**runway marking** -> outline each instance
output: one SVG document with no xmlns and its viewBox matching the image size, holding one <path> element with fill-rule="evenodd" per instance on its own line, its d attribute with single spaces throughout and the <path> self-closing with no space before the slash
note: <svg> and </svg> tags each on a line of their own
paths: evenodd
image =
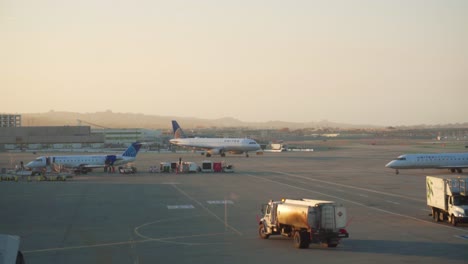
<svg viewBox="0 0 468 264">
<path fill-rule="evenodd" d="M 360 194 L 359 195 L 359 196 L 364 197 L 370 197 L 368 195 Z"/>
<path fill-rule="evenodd" d="M 466 240 L 468 240 L 468 235 L 455 235 L 455 237 L 460 238 Z"/>
<path fill-rule="evenodd" d="M 167 208 L 170 209 L 193 209 L 196 208 L 192 205 L 167 205 Z"/>
<path fill-rule="evenodd" d="M 234 202 L 230 200 L 215 200 L 213 201 L 205 201 L 209 204 L 223 204 L 221 205 L 228 204 L 234 204 Z"/>
<path fill-rule="evenodd" d="M 125 245 L 141 243 L 156 242 L 172 244 L 178 244 L 194 246 L 195 245 L 203 245 L 224 244 L 228 244 L 223 242 L 215 243 L 188 243 L 172 241 L 167 241 L 167 240 L 187 238 L 193 237 L 210 236 L 214 236 L 224 234 L 229 234 L 229 232 L 221 233 L 206 234 L 187 236 L 170 237 L 158 238 L 150 238 L 139 240 L 130 240 L 126 241 L 109 243 L 105 243 L 90 245 L 76 246 L 64 247 L 50 248 L 34 250 L 26 250 L 21 252 L 28 254 L 31 253 L 40 253 L 45 252 L 60 251 L 80 249 L 92 248 L 112 246 L 121 245 Z"/>
<path fill-rule="evenodd" d="M 402 195 L 394 194 L 375 190 L 366 188 L 356 187 L 351 185 L 347 185 L 321 180 L 309 178 L 289 173 L 276 171 L 266 171 L 266 172 L 283 174 L 288 176 L 298 178 L 305 179 L 310 181 L 319 182 L 331 185 L 339 186 L 347 188 L 355 189 L 369 192 L 381 194 L 396 197 L 402 198 L 419 202 L 425 202 L 425 200 L 422 200 Z"/>
<path fill-rule="evenodd" d="M 189 199 L 195 202 L 207 212 L 214 217 L 219 221 L 225 225 L 225 227 L 230 229 L 239 235 L 242 236 L 242 232 L 241 232 L 227 223 L 226 219 L 222 219 L 217 215 L 206 207 L 200 202 L 194 198 L 189 195 L 184 191 L 175 185 L 172 185 L 173 187 L 174 188 Z"/>
<path fill-rule="evenodd" d="M 158 223 L 174 221 L 188 219 L 192 219 L 198 217 L 203 217 L 200 215 L 196 215 L 194 216 L 179 217 L 173 218 L 161 219 L 143 224 L 134 228 L 134 233 L 141 238 L 146 239 L 156 239 L 160 242 L 165 243 L 175 244 L 190 245 L 203 245 L 220 244 L 224 244 L 222 243 L 189 243 L 183 242 L 169 241 L 165 241 L 171 239 L 169 240 L 175 239 L 184 238 L 214 236 L 224 234 L 230 234 L 226 232 L 216 233 L 210 233 L 194 235 L 186 236 L 176 236 L 167 238 L 163 238 L 159 239 L 143 235 L 140 233 L 139 229 L 144 227 Z"/>
<path fill-rule="evenodd" d="M 366 205 L 355 201 L 332 195 L 300 187 L 266 178 L 250 174 L 242 174 L 250 177 L 259 179 L 286 186 L 292 188 L 312 193 L 320 194 L 321 195 L 334 198 L 364 207 L 373 210 L 378 211 L 389 214 L 394 215 L 413 220 L 434 225 L 441 227 L 464 232 L 468 233 L 468 230 L 466 230 L 450 226 L 442 225 L 435 223 L 431 221 L 424 220 L 414 217 L 394 212 L 386 210 L 376 207 Z"/>
<path fill-rule="evenodd" d="M 388 203 L 390 203 L 394 204 L 399 205 L 400 203 L 388 200 L 385 201 Z"/>
<path fill-rule="evenodd" d="M 171 240 L 198 237 L 219 236 L 217 235 L 233 234 L 229 232 L 212 233 L 184 236 L 176 236 L 168 237 L 154 238 L 142 235 L 139 231 L 140 228 L 147 226 L 152 224 L 178 220 L 188 218 L 201 217 L 199 216 L 192 216 L 188 217 L 182 217 L 162 219 L 155 221 L 146 223 L 139 226 L 134 229 L 134 233 L 139 237 L 144 239 L 138 240 L 131 239 L 127 241 L 116 242 L 108 243 L 103 243 L 91 245 L 74 246 L 66 247 L 61 247 L 49 248 L 33 250 L 23 250 L 22 252 L 27 254 L 32 253 L 36 253 L 60 251 L 91 248 L 104 247 L 120 245 L 131 245 L 132 250 L 136 245 L 138 243 L 142 243 L 155 242 L 171 244 L 176 244 L 194 246 L 198 246 L 220 244 L 229 244 L 224 242 L 208 243 L 191 243 L 172 241 L 168 241 Z"/>
</svg>

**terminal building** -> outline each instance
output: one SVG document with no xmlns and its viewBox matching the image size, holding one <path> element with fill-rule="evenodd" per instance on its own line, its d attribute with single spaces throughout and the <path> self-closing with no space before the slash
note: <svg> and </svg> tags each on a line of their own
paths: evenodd
<svg viewBox="0 0 468 264">
<path fill-rule="evenodd" d="M 0 114 L 0 128 L 13 127 L 21 127 L 21 115 L 9 114 Z"/>
<path fill-rule="evenodd" d="M 0 128 L 0 150 L 28 150 L 51 149 L 70 149 L 93 148 L 99 148 L 104 146 L 104 139 L 103 135 L 96 134 L 92 134 L 90 126 L 43 126 L 41 127 L 4 127 Z"/>
<path fill-rule="evenodd" d="M 98 149 L 111 147 L 127 147 L 134 142 L 161 142 L 162 131 L 138 128 L 110 128 L 92 129 L 91 126 L 38 126 L 34 127 L 30 126 L 23 127 L 21 124 L 21 115 L 0 114 L 0 151 L 11 150 L 19 151 L 49 149 L 63 150 L 86 149 Z"/>
<path fill-rule="evenodd" d="M 154 130 L 138 128 L 123 128 L 119 129 L 109 128 L 102 129 L 91 129 L 92 134 L 101 135 L 103 136 L 105 144 L 109 145 L 128 146 L 132 144 L 130 143 L 137 142 L 151 142 L 160 141 L 158 140 L 162 135 L 162 131 L 158 130 Z"/>
</svg>

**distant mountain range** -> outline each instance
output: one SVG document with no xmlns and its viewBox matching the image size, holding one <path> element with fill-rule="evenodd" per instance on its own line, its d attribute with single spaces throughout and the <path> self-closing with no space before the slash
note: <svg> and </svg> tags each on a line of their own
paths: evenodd
<svg viewBox="0 0 468 264">
<path fill-rule="evenodd" d="M 79 113 L 51 111 L 46 113 L 26 113 L 22 114 L 22 126 L 65 126 L 88 125 L 94 128 L 136 128 L 159 129 L 171 129 L 171 120 L 177 120 L 183 128 L 191 129 L 198 128 L 216 128 L 241 127 L 255 129 L 278 129 L 287 128 L 292 129 L 317 128 L 363 129 L 368 128 L 378 129 L 383 127 L 371 125 L 355 125 L 325 121 L 300 123 L 298 122 L 274 121 L 262 122 L 245 122 L 229 117 L 218 119 L 204 119 L 188 117 L 165 116 L 149 115 L 134 113 L 115 113 L 110 111 L 91 113 Z M 468 123 L 462 123 L 464 124 L 446 125 L 450 127 L 468 127 Z M 427 127 L 424 125 L 414 126 L 420 128 Z M 426 126 L 429 127 L 438 127 L 436 126 Z"/>
</svg>

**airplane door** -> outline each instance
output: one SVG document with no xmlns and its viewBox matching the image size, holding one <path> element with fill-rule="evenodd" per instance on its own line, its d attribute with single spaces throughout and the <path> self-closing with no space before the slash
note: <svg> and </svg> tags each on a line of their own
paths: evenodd
<svg viewBox="0 0 468 264">
<path fill-rule="evenodd" d="M 46 164 L 48 167 L 51 163 L 51 158 L 50 157 L 46 157 Z"/>
</svg>

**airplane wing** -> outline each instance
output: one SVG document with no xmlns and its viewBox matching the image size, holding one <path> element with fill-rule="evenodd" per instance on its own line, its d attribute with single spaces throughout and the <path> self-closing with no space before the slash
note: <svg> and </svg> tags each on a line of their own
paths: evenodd
<svg viewBox="0 0 468 264">
<path fill-rule="evenodd" d="M 89 169 L 96 168 L 101 168 L 105 166 L 106 165 L 93 165 L 85 164 L 81 164 L 77 167 L 82 168 L 91 168 Z"/>
</svg>

